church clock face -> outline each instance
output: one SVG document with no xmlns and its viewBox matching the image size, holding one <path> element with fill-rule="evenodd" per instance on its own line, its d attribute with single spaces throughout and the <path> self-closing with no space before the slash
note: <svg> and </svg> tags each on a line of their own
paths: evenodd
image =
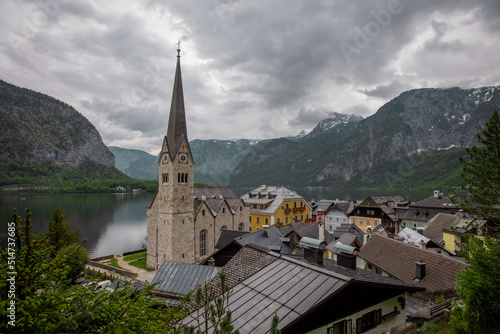
<svg viewBox="0 0 500 334">
<path fill-rule="evenodd" d="M 180 153 L 179 156 L 179 162 L 182 163 L 187 163 L 188 159 L 187 158 L 187 154 L 183 153 Z"/>
<path fill-rule="evenodd" d="M 168 154 L 164 154 L 163 159 L 163 163 L 168 163 L 169 158 L 168 160 Z"/>
</svg>

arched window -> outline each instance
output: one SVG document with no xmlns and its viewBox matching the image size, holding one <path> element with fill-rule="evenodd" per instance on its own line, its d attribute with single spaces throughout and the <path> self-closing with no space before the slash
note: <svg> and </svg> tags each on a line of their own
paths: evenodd
<svg viewBox="0 0 500 334">
<path fill-rule="evenodd" d="M 170 182 L 169 181 L 169 175 L 170 174 L 166 173 L 166 183 Z"/>
<path fill-rule="evenodd" d="M 182 182 L 181 181 L 181 173 L 178 173 L 178 183 Z"/>
<path fill-rule="evenodd" d="M 244 227 L 244 225 L 245 224 L 241 223 L 238 225 L 238 229 L 239 231 L 243 231 Z"/>
<path fill-rule="evenodd" d="M 202 230 L 200 233 L 200 256 L 206 256 L 207 248 L 207 230 Z"/>
<path fill-rule="evenodd" d="M 186 172 L 185 177 L 185 181 L 187 184 L 188 180 L 188 175 Z"/>
</svg>

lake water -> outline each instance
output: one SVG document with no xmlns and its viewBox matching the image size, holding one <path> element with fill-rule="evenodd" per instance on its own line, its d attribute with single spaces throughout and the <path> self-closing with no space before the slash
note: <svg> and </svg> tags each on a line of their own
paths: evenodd
<svg viewBox="0 0 500 334">
<path fill-rule="evenodd" d="M 147 225 L 146 208 L 150 203 L 153 197 L 153 193 L 144 193 L 140 194 L 36 194 L 0 195 L 0 215 L 2 230 L 0 230 L 0 243 L 2 247 L 6 247 L 6 239 L 7 223 L 12 221 L 12 211 L 15 207 L 19 215 L 25 219 L 25 208 L 30 208 L 32 213 L 33 233 L 38 233 L 45 229 L 53 209 L 58 207 L 63 209 L 66 217 L 71 220 L 71 227 L 79 232 L 81 237 L 87 237 L 86 246 L 92 257 L 102 256 L 112 254 L 120 254 L 124 252 L 144 248 L 146 244 Z M 317 200 L 326 199 L 362 200 L 369 196 L 376 195 L 393 195 L 398 194 L 404 196 L 407 200 L 416 201 L 432 196 L 432 192 L 388 191 L 382 193 L 373 191 L 320 188 L 313 189 L 300 189 L 296 191 L 309 201 L 313 198 Z M 235 189 L 236 193 L 239 197 L 251 189 Z"/>
<path fill-rule="evenodd" d="M 25 219 L 25 208 L 30 208 L 32 215 L 33 233 L 38 233 L 46 228 L 53 209 L 58 207 L 63 209 L 65 215 L 71 222 L 71 227 L 79 232 L 81 237 L 87 237 L 86 246 L 92 257 L 114 254 L 120 254 L 124 252 L 143 248 L 146 244 L 147 225 L 146 212 L 146 206 L 150 204 L 153 194 L 148 192 L 141 194 L 34 194 L 6 195 L 0 196 L 0 218 L 2 222 L 1 241 L 2 247 L 5 247 L 5 235 L 7 222 L 12 221 L 12 210 L 16 208 L 18 214 Z"/>
</svg>

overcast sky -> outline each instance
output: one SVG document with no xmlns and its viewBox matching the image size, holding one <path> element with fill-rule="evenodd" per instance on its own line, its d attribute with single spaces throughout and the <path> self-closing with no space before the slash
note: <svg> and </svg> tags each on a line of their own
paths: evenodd
<svg viewBox="0 0 500 334">
<path fill-rule="evenodd" d="M 500 84 L 500 1 L 441 1 L 393 0 L 371 1 L 352 0 L 326 1 L 307 0 L 257 1 L 206 0 L 200 1 L 113 0 L 0 0 L 0 80 L 45 93 L 72 105 L 96 126 L 106 145 L 140 149 L 157 154 L 166 131 L 176 60 L 177 41 L 181 40 L 181 60 L 189 139 L 261 139 L 295 135 L 302 130 L 309 131 L 332 112 L 369 116 L 385 103 L 406 90 L 425 87 L 458 87 L 469 88 Z"/>
</svg>

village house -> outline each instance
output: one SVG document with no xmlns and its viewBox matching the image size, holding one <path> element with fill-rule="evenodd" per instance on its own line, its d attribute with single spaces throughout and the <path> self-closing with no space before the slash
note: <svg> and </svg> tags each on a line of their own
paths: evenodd
<svg viewBox="0 0 500 334">
<path fill-rule="evenodd" d="M 265 226 L 275 225 L 280 226 L 291 224 L 301 221 L 307 223 L 311 222 L 311 208 L 305 199 L 297 193 L 282 186 L 268 186 L 264 185 L 249 192 L 241 197 L 245 203 L 250 207 L 249 221 L 250 231 L 260 230 Z"/>
<path fill-rule="evenodd" d="M 456 296 L 455 283 L 457 279 L 457 274 L 463 271 L 467 266 L 466 264 L 453 258 L 444 256 L 392 239 L 377 235 L 373 235 L 371 239 L 362 247 L 357 255 L 357 268 L 365 268 L 381 275 L 392 277 L 425 289 L 425 291 L 418 294 L 421 299 L 433 301 L 436 296 L 447 298 Z"/>
<path fill-rule="evenodd" d="M 351 201 L 336 201 L 335 203 L 325 210 L 325 227 L 328 234 L 333 234 L 335 229 L 342 224 L 349 223 L 350 219 L 349 219 L 348 215 L 354 208 L 355 203 Z"/>
<path fill-rule="evenodd" d="M 387 231 L 393 235 L 399 233 L 399 219 L 396 211 L 399 204 L 403 208 L 407 206 L 407 203 L 402 196 L 372 196 L 367 198 L 353 209 L 349 216 L 351 224 L 358 226 L 365 234 L 368 230 L 368 227 L 375 228 L 381 224 Z"/>
<path fill-rule="evenodd" d="M 283 334 L 292 333 L 380 333 L 395 327 L 404 325 L 406 320 L 406 301 L 407 295 L 424 289 L 395 279 L 377 275 L 363 270 L 346 268 L 326 259 L 324 263 L 311 262 L 301 257 L 278 254 L 265 248 L 248 243 L 225 265 L 226 282 L 233 291 L 228 301 L 228 307 L 232 313 L 232 325 L 242 333 L 266 333 L 271 327 L 272 318 L 276 314 L 279 319 L 278 328 Z M 184 319 L 183 324 L 197 326 L 197 312 Z M 321 249 L 312 247 L 306 251 L 322 253 Z M 210 284 L 217 286 L 219 278 L 215 277 Z M 321 253 L 315 257 L 322 259 Z"/>
<path fill-rule="evenodd" d="M 445 197 L 439 190 L 435 190 L 434 195 L 424 199 L 415 203 L 410 203 L 408 209 L 404 214 L 400 215 L 401 223 L 401 229 L 407 227 L 416 230 L 423 230 L 426 224 L 439 213 L 445 213 L 453 215 L 460 211 L 451 200 L 455 196 L 451 192 L 449 197 Z"/>
</svg>

